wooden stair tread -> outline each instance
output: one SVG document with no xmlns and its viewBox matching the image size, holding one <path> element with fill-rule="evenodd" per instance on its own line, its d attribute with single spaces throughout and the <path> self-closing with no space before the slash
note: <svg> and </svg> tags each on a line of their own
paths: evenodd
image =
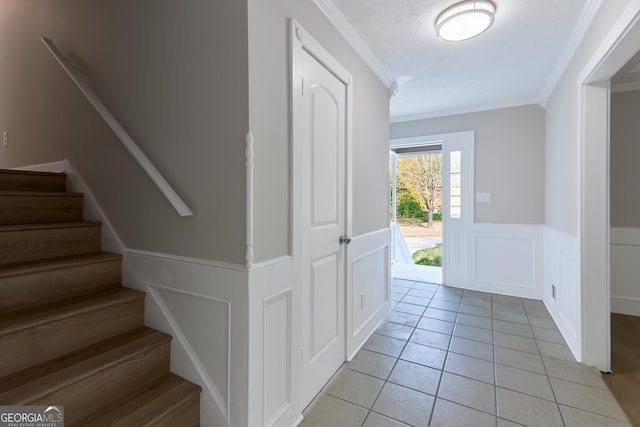
<svg viewBox="0 0 640 427">
<path fill-rule="evenodd" d="M 65 172 L 58 172 L 36 171 L 25 170 L 13 169 L 0 169 L 0 174 L 11 175 L 19 175 L 42 176 L 66 177 L 67 176 Z"/>
<path fill-rule="evenodd" d="M 135 392 L 117 401 L 105 408 L 83 420 L 83 425 L 90 425 L 94 427 L 125 426 L 155 426 L 165 416 L 172 413 L 179 412 L 179 408 L 192 399 L 199 399 L 200 387 L 174 374 L 169 373 L 158 383 L 150 387 Z"/>
<path fill-rule="evenodd" d="M 69 268 L 77 266 L 122 259 L 122 255 L 105 252 L 96 252 L 92 253 L 52 258 L 44 260 L 27 261 L 13 264 L 7 264 L 0 266 L 0 279 L 6 277 L 64 268 Z"/>
<path fill-rule="evenodd" d="M 128 358 L 134 358 L 138 354 L 145 352 L 149 347 L 165 344 L 171 342 L 171 337 L 158 331 L 146 327 L 135 331 L 106 340 L 41 364 L 26 369 L 7 376 L 0 380 L 0 401 L 4 404 L 19 404 L 23 402 L 27 402 L 50 393 L 54 389 L 60 389 L 71 383 L 105 369 L 115 366 Z"/>
<path fill-rule="evenodd" d="M 55 402 L 66 407 L 65 421 L 70 425 L 122 426 L 199 426 L 201 387 L 170 373 L 170 336 L 144 326 L 144 292 L 121 287 L 121 255 L 101 251 L 101 222 L 83 220 L 84 193 L 67 192 L 66 173 L 0 169 L 0 324 L 0 379 L 0 402 L 4 405 L 41 405 Z"/>
<path fill-rule="evenodd" d="M 0 197 L 4 196 L 25 197 L 84 197 L 84 193 L 64 192 L 40 191 L 20 191 L 4 190 L 0 190 Z"/>
<path fill-rule="evenodd" d="M 39 325 L 74 316 L 131 300 L 145 298 L 145 293 L 131 289 L 125 288 L 118 288 L 70 298 L 58 302 L 52 307 L 43 306 L 31 307 L 20 311 L 4 314 L 0 314 L 0 337 L 12 333 Z"/>
<path fill-rule="evenodd" d="M 102 222 L 96 221 L 75 221 L 73 222 L 60 222 L 42 223 L 20 224 L 16 224 L 0 225 L 0 233 L 4 232 L 15 231 L 31 230 L 52 229 L 64 228 L 83 227 L 91 227 L 100 226 Z"/>
</svg>

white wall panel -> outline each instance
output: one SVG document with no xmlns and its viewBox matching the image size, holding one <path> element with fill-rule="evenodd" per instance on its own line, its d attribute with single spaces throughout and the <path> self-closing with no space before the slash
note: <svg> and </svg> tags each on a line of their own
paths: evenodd
<svg viewBox="0 0 640 427">
<path fill-rule="evenodd" d="M 188 349 L 192 361 L 210 382 L 207 386 L 208 390 L 215 394 L 217 399 L 224 408 L 228 408 L 229 372 L 230 306 L 230 302 L 188 292 L 147 284 L 151 289 L 151 296 L 155 303 L 159 305 L 166 318 L 170 320 L 173 332 L 180 336 L 174 336 L 173 345 L 181 345 Z M 203 363 L 202 356 L 216 363 Z"/>
<path fill-rule="evenodd" d="M 640 228 L 625 228 L 611 227 L 611 234 L 611 312 L 639 316 L 640 316 Z"/>
<path fill-rule="evenodd" d="M 473 245 L 471 249 L 474 253 L 470 258 L 472 262 L 470 266 L 470 276 L 469 289 L 484 291 L 529 298 L 542 299 L 543 291 L 543 226 L 539 225 L 517 224 L 487 224 L 475 223 L 474 228 Z"/>
<path fill-rule="evenodd" d="M 202 426 L 242 426 L 247 424 L 247 321 L 247 273 L 242 267 L 199 260 L 126 249 L 123 265 L 123 279 L 125 285 L 145 291 L 148 295 L 146 301 L 145 323 L 149 326 L 172 335 L 171 362 L 172 371 L 202 386 L 201 422 Z"/>
<path fill-rule="evenodd" d="M 507 238 L 483 236 L 477 236 L 475 245 L 476 255 L 475 263 L 476 267 L 475 281 L 484 283 L 518 287 L 530 289 L 535 289 L 536 269 L 536 240 L 529 238 Z"/>
<path fill-rule="evenodd" d="M 293 265 L 292 258 L 287 256 L 265 263 L 259 264 L 249 270 L 249 295 L 248 299 L 249 321 L 249 341 L 248 345 L 249 361 L 248 403 L 249 426 L 290 427 L 299 419 L 303 408 L 299 408 L 301 330 L 298 319 L 298 290 L 293 285 Z"/>
<path fill-rule="evenodd" d="M 264 409 L 264 416 L 263 421 L 265 426 L 272 426 L 291 405 L 292 393 L 291 375 L 292 367 L 292 292 L 290 289 L 264 300 L 263 315 L 263 335 L 264 339 L 263 350 L 264 355 L 263 374 L 264 382 L 263 387 Z"/>
<path fill-rule="evenodd" d="M 578 361 L 582 361 L 581 312 L 580 267 L 579 258 L 580 254 L 578 238 L 550 227 L 545 227 L 544 232 L 545 259 L 544 264 L 545 271 L 544 288 L 544 302 L 547 308 L 572 352 Z M 552 288 L 556 289 L 554 298 Z"/>
<path fill-rule="evenodd" d="M 391 233 L 389 227 L 378 231 L 355 237 L 347 248 L 347 359 L 351 360 L 355 354 L 378 326 L 386 317 L 390 310 L 390 255 Z"/>
</svg>

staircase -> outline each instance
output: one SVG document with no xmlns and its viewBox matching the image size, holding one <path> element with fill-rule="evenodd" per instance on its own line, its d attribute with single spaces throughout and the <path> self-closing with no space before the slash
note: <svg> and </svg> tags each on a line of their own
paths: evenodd
<svg viewBox="0 0 640 427">
<path fill-rule="evenodd" d="M 169 372 L 170 336 L 144 326 L 144 293 L 121 287 L 121 256 L 101 251 L 101 223 L 83 220 L 83 194 L 66 192 L 66 174 L 0 170 L 0 405 L 64 405 L 65 426 L 199 426 L 200 388 Z"/>
</svg>

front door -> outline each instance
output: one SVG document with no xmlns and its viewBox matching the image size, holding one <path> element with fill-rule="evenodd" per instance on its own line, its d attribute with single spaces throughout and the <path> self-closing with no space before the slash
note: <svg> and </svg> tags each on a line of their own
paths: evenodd
<svg viewBox="0 0 640 427">
<path fill-rule="evenodd" d="M 470 265 L 473 261 L 472 251 L 470 255 L 469 241 L 472 236 L 474 217 L 474 178 L 474 165 L 473 132 L 462 132 L 447 140 L 443 145 L 443 239 L 444 243 L 443 264 L 443 283 L 446 285 L 465 288 L 468 284 L 468 274 Z"/>
<path fill-rule="evenodd" d="M 306 49 L 299 49 L 294 57 L 295 79 L 293 90 L 300 92 L 293 95 L 297 100 L 294 104 L 299 110 L 294 112 L 294 120 L 299 120 L 299 139 L 294 141 L 301 155 L 295 159 L 301 162 L 299 169 L 301 176 L 293 178 L 301 180 L 301 246 L 300 250 L 302 299 L 302 392 L 303 406 L 307 405 L 345 361 L 346 350 L 345 329 L 345 245 L 339 242 L 346 229 L 346 130 L 348 86 L 326 65 L 327 58 L 320 59 Z"/>
</svg>

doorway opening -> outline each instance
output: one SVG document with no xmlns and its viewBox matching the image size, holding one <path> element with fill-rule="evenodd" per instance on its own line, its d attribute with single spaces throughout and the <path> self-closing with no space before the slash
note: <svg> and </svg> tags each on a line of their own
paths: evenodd
<svg viewBox="0 0 640 427">
<path fill-rule="evenodd" d="M 427 282 L 462 288 L 468 287 L 470 275 L 474 265 L 475 255 L 473 242 L 474 222 L 474 149 L 475 135 L 473 131 L 392 139 L 390 144 L 391 156 L 391 232 L 392 236 L 391 255 L 391 277 Z M 441 218 L 441 267 L 431 266 L 417 266 L 404 240 L 398 217 L 399 206 L 396 191 L 398 176 L 398 159 L 403 156 L 440 154 L 440 184 L 431 186 L 438 188 L 435 192 L 440 197 L 440 202 L 433 202 L 433 219 Z M 415 258 L 421 257 L 419 252 Z M 426 214 L 428 220 L 428 210 Z"/>
<path fill-rule="evenodd" d="M 640 1 L 633 1 L 610 31 L 578 77 L 580 114 L 580 138 L 579 142 L 581 191 L 580 198 L 579 236 L 581 265 L 581 301 L 582 309 L 579 324 L 581 359 L 585 364 L 597 367 L 604 372 L 611 372 L 611 272 L 610 159 L 610 118 L 611 80 L 637 52 L 640 41 Z"/>
<path fill-rule="evenodd" d="M 396 237 L 395 242 L 395 261 L 392 274 L 395 278 L 418 279 L 432 283 L 442 284 L 443 235 L 442 216 L 443 160 L 441 143 L 432 143 L 417 147 L 406 147 L 392 148 L 390 152 L 391 172 L 391 219 Z"/>
</svg>

